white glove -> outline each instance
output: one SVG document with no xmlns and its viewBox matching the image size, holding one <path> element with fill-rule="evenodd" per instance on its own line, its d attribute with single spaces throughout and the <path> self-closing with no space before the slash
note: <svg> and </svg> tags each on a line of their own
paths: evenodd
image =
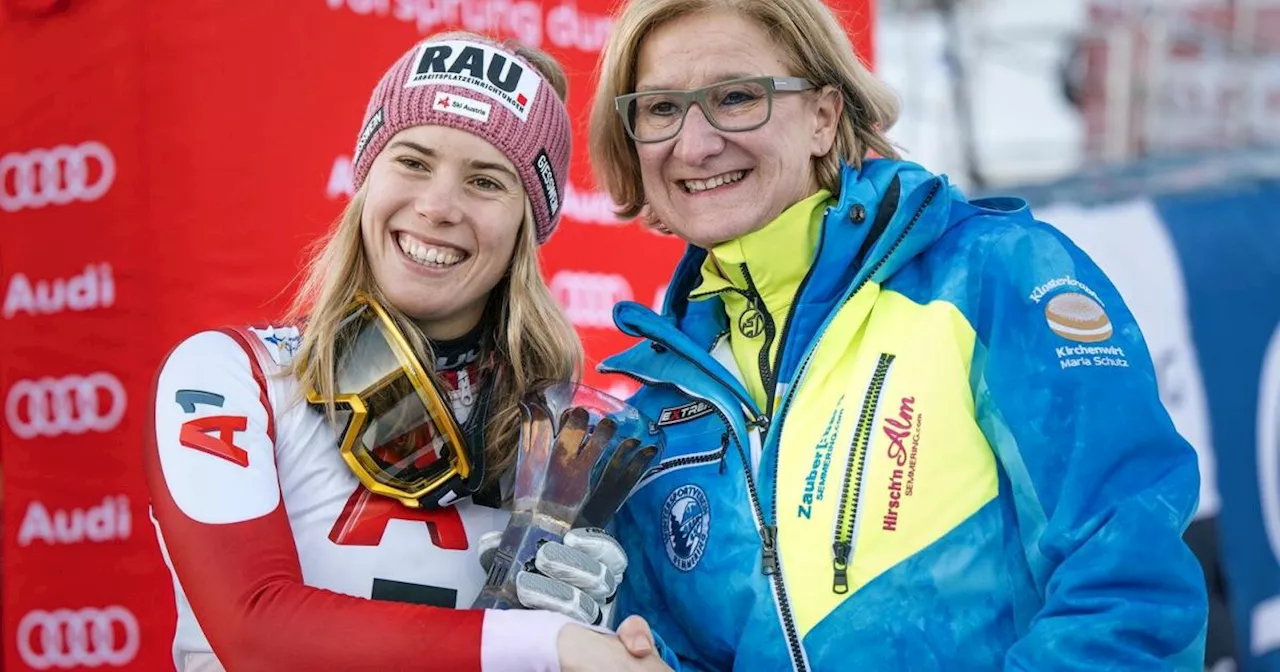
<svg viewBox="0 0 1280 672">
<path fill-rule="evenodd" d="M 617 541 L 600 528 L 579 528 L 568 531 L 562 543 L 548 542 L 539 548 L 534 561 L 535 571 L 520 570 L 516 576 L 517 598 L 525 608 L 548 610 L 564 614 L 589 625 L 607 625 L 612 611 L 612 601 L 628 563 L 625 553 Z M 482 535 L 479 540 L 480 562 L 487 573 L 504 532 L 497 530 Z"/>
</svg>

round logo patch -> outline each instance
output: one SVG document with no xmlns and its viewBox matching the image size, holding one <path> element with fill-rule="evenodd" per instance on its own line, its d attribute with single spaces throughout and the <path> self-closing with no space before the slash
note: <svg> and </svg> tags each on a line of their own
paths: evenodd
<svg viewBox="0 0 1280 672">
<path fill-rule="evenodd" d="M 695 568 L 705 552 L 709 535 L 710 517 L 709 505 L 704 491 L 696 485 L 684 485 L 674 490 L 665 501 L 662 512 L 663 535 L 668 558 L 677 569 L 687 572 Z"/>
<path fill-rule="evenodd" d="M 1079 342 L 1092 343 L 1108 340 L 1113 335 L 1113 326 L 1103 308 L 1096 300 L 1082 293 L 1069 292 L 1057 295 L 1048 302 L 1045 309 L 1046 319 L 1051 330 L 1056 334 L 1066 339 Z"/>
<path fill-rule="evenodd" d="M 760 311 L 753 307 L 744 311 L 739 317 L 738 326 L 741 333 L 747 338 L 756 338 L 765 332 L 765 324 L 764 317 Z"/>
</svg>

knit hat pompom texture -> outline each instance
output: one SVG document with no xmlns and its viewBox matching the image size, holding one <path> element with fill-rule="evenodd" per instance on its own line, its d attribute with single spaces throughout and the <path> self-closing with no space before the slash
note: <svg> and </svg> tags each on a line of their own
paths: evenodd
<svg viewBox="0 0 1280 672">
<path fill-rule="evenodd" d="M 407 128 L 422 125 L 440 125 L 467 131 L 491 143 L 514 164 L 533 208 L 538 244 L 545 243 L 558 224 L 570 156 L 571 129 L 567 110 L 552 86 L 524 59 L 496 43 L 469 37 L 442 37 L 423 41 L 399 58 L 383 76 L 370 98 L 353 157 L 356 190 L 362 186 L 376 157 L 395 134 Z"/>
</svg>

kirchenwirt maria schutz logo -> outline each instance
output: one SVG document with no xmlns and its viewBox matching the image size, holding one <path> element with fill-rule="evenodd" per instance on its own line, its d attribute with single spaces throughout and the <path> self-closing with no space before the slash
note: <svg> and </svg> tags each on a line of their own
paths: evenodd
<svg viewBox="0 0 1280 672">
<path fill-rule="evenodd" d="M 663 534 L 668 558 L 677 569 L 687 572 L 695 568 L 705 552 L 709 535 L 710 513 L 708 501 L 704 491 L 697 485 L 684 485 L 674 490 L 667 498 L 662 511 Z"/>
<path fill-rule="evenodd" d="M 1077 342 L 1094 343 L 1108 340 L 1113 334 L 1113 326 L 1101 303 L 1081 292 L 1066 292 L 1053 297 L 1045 306 L 1046 319 L 1051 330 L 1060 337 Z"/>
</svg>

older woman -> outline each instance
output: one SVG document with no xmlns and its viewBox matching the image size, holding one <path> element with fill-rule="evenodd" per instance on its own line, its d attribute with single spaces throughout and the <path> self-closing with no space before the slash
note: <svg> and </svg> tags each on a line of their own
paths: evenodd
<svg viewBox="0 0 1280 672">
<path fill-rule="evenodd" d="M 644 383 L 632 402 L 658 419 L 668 436 L 665 459 L 641 484 L 615 522 L 632 564 L 617 609 L 646 619 L 668 664 L 697 669 L 1199 669 L 1206 616 L 1204 580 L 1180 536 L 1197 504 L 1196 455 L 1176 432 L 1159 400 L 1152 366 L 1138 326 L 1116 290 L 1088 257 L 1014 198 L 969 200 L 943 177 L 899 160 L 884 134 L 897 118 L 893 97 L 861 64 L 835 19 L 818 0 L 633 0 L 623 10 L 605 51 L 592 121 L 591 158 L 625 216 L 644 211 L 690 244 L 672 279 L 663 315 L 628 302 L 614 312 L 621 330 L 647 340 L 601 366 Z M 635 618 L 619 632 L 638 640 L 644 623 Z"/>
</svg>

